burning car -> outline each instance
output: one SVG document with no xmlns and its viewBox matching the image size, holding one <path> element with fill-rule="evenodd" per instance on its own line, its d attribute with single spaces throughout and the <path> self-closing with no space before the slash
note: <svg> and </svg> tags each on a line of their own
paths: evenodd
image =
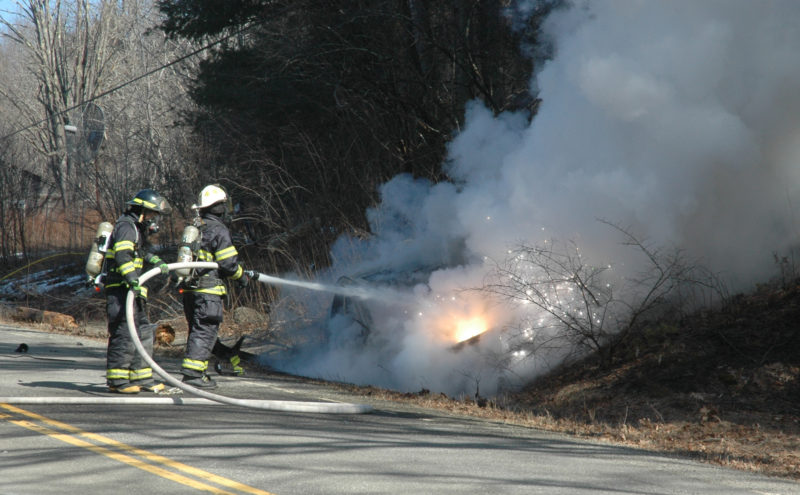
<svg viewBox="0 0 800 495">
<path fill-rule="evenodd" d="M 338 279 L 337 285 L 345 290 L 335 295 L 330 306 L 325 338 L 329 341 L 342 340 L 342 329 L 347 328 L 346 337 L 356 344 L 363 346 L 376 336 L 379 327 L 376 323 L 376 313 L 382 321 L 389 319 L 408 320 L 422 318 L 426 320 L 425 326 L 442 340 L 451 343 L 450 350 L 457 352 L 468 346 L 478 343 L 484 335 L 492 331 L 489 318 L 482 304 L 459 305 L 454 296 L 443 296 L 434 294 L 429 284 L 429 278 L 434 269 L 428 268 L 420 268 L 405 272 L 382 270 L 354 276 L 343 276 Z"/>
</svg>

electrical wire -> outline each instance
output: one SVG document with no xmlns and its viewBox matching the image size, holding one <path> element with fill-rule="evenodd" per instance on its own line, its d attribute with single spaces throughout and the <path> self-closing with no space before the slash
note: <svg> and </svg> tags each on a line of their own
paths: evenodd
<svg viewBox="0 0 800 495">
<path fill-rule="evenodd" d="M 90 98 L 68 108 L 55 115 L 63 115 L 90 102 L 100 99 L 131 84 L 198 54 L 247 31 L 258 25 L 258 22 L 244 27 L 217 40 L 209 43 L 191 52 L 140 75 L 100 93 Z M 0 137 L 1 141 L 32 128 L 47 122 L 51 118 L 45 118 L 10 133 L 4 136 Z"/>
</svg>

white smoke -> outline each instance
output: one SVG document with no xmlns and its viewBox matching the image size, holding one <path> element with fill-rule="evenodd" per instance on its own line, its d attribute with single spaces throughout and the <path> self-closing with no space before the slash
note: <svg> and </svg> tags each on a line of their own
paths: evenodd
<svg viewBox="0 0 800 495">
<path fill-rule="evenodd" d="M 281 366 L 303 374 L 412 391 L 423 388 L 446 393 L 492 393 L 513 377 L 524 379 L 552 364 L 528 359 L 516 366 L 503 361 L 504 343 L 494 337 L 455 352 L 431 322 L 455 312 L 485 311 L 493 314 L 493 324 L 501 326 L 512 320 L 515 309 L 491 307 L 466 289 L 480 286 L 487 270 L 486 260 L 501 260 L 510 247 L 521 242 L 532 245 L 554 238 L 574 240 L 590 264 L 623 263 L 618 233 L 597 219 L 622 225 L 655 245 L 675 246 L 714 271 L 736 290 L 770 277 L 775 271 L 774 253 L 788 253 L 800 232 L 795 220 L 800 182 L 800 28 L 800 2 L 735 0 L 608 0 L 587 2 L 551 14 L 543 30 L 554 42 L 555 54 L 532 83 L 542 101 L 533 122 L 516 113 L 495 116 L 478 102 L 468 106 L 465 127 L 449 146 L 448 171 L 455 183 L 433 184 L 399 175 L 381 188 L 382 204 L 368 215 L 375 236 L 368 240 L 341 239 L 335 248 L 331 278 L 372 273 L 399 274 L 418 304 L 368 303 L 370 335 L 365 344 L 357 343 L 362 327 L 350 320 L 319 321 L 333 335 L 330 342 Z M 330 297 L 320 299 L 321 316 L 329 305 Z"/>
</svg>

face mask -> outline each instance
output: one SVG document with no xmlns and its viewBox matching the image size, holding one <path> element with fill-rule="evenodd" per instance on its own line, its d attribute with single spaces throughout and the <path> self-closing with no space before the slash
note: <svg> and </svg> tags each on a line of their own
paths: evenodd
<svg viewBox="0 0 800 495">
<path fill-rule="evenodd" d="M 159 232 L 158 216 L 145 220 L 144 224 L 147 230 L 148 235 L 152 235 Z"/>
</svg>

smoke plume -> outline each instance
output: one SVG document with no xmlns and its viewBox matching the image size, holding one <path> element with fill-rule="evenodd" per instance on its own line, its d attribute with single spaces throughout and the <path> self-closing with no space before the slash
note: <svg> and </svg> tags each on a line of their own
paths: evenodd
<svg viewBox="0 0 800 495">
<path fill-rule="evenodd" d="M 279 367 L 302 374 L 415 392 L 424 388 L 437 392 L 490 394 L 529 378 L 558 361 L 558 354 L 546 359 L 521 359 L 518 364 L 505 362 L 506 344 L 497 335 L 453 350 L 453 318 L 488 317 L 493 327 L 510 325 L 518 309 L 491 304 L 469 289 L 482 285 L 490 260 L 502 259 L 518 243 L 533 245 L 552 239 L 574 240 L 587 263 L 636 266 L 620 247 L 619 233 L 598 219 L 621 225 L 653 245 L 678 248 L 722 277 L 736 291 L 774 275 L 776 254 L 790 253 L 799 233 L 795 217 L 800 196 L 800 61 L 800 2 L 732 0 L 681 1 L 610 0 L 579 3 L 551 14 L 543 29 L 554 45 L 554 54 L 530 84 L 542 101 L 537 114 L 530 122 L 523 114 L 494 115 L 477 101 L 468 106 L 465 127 L 449 146 L 448 172 L 454 183 L 433 184 L 401 175 L 381 187 L 381 205 L 368 213 L 375 236 L 369 240 L 340 239 L 333 251 L 335 263 L 327 278 L 373 276 L 416 302 L 409 305 L 391 299 L 359 302 L 371 321 L 357 321 L 337 315 L 327 318 L 331 295 L 296 294 L 321 317 L 312 329 L 328 335 L 323 343 L 305 346 L 298 356 L 276 358 Z"/>
</svg>

